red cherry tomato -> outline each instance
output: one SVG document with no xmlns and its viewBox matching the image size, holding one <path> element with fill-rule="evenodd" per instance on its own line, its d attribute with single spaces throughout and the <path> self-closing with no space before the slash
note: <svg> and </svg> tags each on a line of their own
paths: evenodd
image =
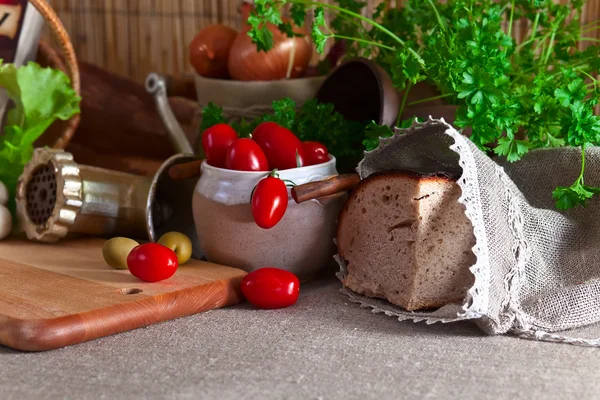
<svg viewBox="0 0 600 400">
<path fill-rule="evenodd" d="M 260 124 L 253 130 L 252 134 L 252 138 L 254 141 L 258 141 L 261 135 L 264 133 L 269 131 L 279 129 L 280 125 L 274 122 L 264 122 Z"/>
<path fill-rule="evenodd" d="M 303 141 L 303 146 L 305 158 L 307 165 L 314 165 L 324 163 L 329 160 L 329 154 L 326 146 L 319 142 L 313 141 Z"/>
<path fill-rule="evenodd" d="M 227 152 L 225 160 L 225 168 L 233 170 L 246 171 L 268 171 L 268 162 L 263 150 L 259 147 L 257 143 L 250 139 L 246 138 L 242 138 L 240 139 L 236 139 L 230 146 Z"/>
<path fill-rule="evenodd" d="M 227 151 L 229 147 L 238 137 L 236 132 L 231 126 L 222 123 L 214 125 L 204 131 L 202 135 L 202 144 L 207 162 L 210 165 L 221 168 L 225 168 L 225 160 Z"/>
<path fill-rule="evenodd" d="M 279 169 L 281 170 L 295 168 L 298 166 L 298 160 L 300 166 L 305 166 L 304 152 L 301 141 L 289 130 L 281 126 L 276 129 L 271 129 L 263 131 L 257 138 L 253 138 L 259 145 L 262 149 L 267 157 L 270 169 Z"/>
<path fill-rule="evenodd" d="M 171 249 L 157 243 L 147 243 L 136 246 L 132 249 L 127 258 L 127 265 L 130 273 L 139 279 L 149 282 L 157 282 L 171 277 L 176 271 L 178 267 L 178 261 L 176 253 Z"/>
<path fill-rule="evenodd" d="M 243 294 L 250 303 L 260 308 L 269 309 L 284 308 L 292 305 L 296 303 L 299 295 L 299 280 L 293 273 L 281 269 L 269 267 L 265 267 L 251 272 L 244 277 L 241 284 L 241 290 Z"/>
<path fill-rule="evenodd" d="M 266 178 L 261 180 L 255 188 L 251 201 L 251 209 L 254 220 L 257 225 L 264 229 L 269 229 L 276 225 L 283 217 L 287 208 L 288 202 L 288 192 L 285 183 L 276 176 L 271 175 Z"/>
</svg>

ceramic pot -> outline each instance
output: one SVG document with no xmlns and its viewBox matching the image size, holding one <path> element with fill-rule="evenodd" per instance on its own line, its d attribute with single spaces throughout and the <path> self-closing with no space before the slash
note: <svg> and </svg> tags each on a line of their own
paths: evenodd
<svg viewBox="0 0 600 400">
<path fill-rule="evenodd" d="M 303 282 L 313 277 L 322 269 L 332 263 L 335 252 L 334 238 L 338 214 L 347 197 L 345 193 L 313 200 L 300 204 L 296 204 L 288 191 L 288 205 L 285 215 L 277 225 L 270 229 L 262 229 L 255 224 L 251 212 L 250 200 L 252 191 L 259 181 L 267 176 L 269 172 L 254 172 L 236 171 L 213 167 L 204 162 L 201 168 L 201 176 L 195 188 L 193 199 L 193 213 L 200 246 L 205 256 L 209 261 L 242 269 L 249 272 L 262 267 L 270 266 L 292 271 Z M 281 179 L 290 180 L 299 185 L 307 182 L 320 180 L 337 174 L 334 157 L 330 155 L 330 160 L 323 164 L 279 171 Z"/>
<path fill-rule="evenodd" d="M 289 97 L 299 106 L 308 100 L 313 98 L 325 80 L 325 76 L 299 78 L 268 81 L 243 81 L 207 78 L 196 74 L 194 78 L 198 102 L 202 107 L 208 105 L 211 101 L 223 107 L 225 115 L 238 110 L 247 111 L 258 108 L 265 108 L 270 109 L 273 101 Z"/>
<path fill-rule="evenodd" d="M 319 89 L 315 96 L 321 103 L 330 103 L 334 105 L 334 109 L 341 114 L 348 120 L 362 121 L 376 121 L 378 124 L 392 126 L 396 121 L 400 103 L 400 98 L 391 79 L 384 69 L 373 61 L 365 58 L 358 57 L 347 60 L 332 71 Z"/>
</svg>

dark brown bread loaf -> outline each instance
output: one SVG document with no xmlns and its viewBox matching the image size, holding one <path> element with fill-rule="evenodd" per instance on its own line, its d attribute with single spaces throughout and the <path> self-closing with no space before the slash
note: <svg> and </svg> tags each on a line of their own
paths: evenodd
<svg viewBox="0 0 600 400">
<path fill-rule="evenodd" d="M 464 212 L 464 206 L 457 201 L 462 191 L 454 179 L 444 175 L 423 175 L 402 171 L 393 171 L 385 173 L 379 173 L 361 181 L 349 199 L 340 216 L 337 235 L 339 254 L 347 263 L 347 275 L 343 282 L 346 287 L 365 296 L 385 299 L 408 310 L 434 308 L 462 299 L 473 282 L 473 277 L 468 268 L 475 263 L 475 257 L 471 250 L 475 243 L 472 226 Z"/>
</svg>

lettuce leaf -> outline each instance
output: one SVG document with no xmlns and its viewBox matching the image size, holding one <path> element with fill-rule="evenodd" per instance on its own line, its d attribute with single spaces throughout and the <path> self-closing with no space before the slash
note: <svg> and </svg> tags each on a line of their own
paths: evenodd
<svg viewBox="0 0 600 400">
<path fill-rule="evenodd" d="M 77 96 L 70 83 L 70 79 L 62 71 L 50 68 L 44 68 L 33 62 L 17 68 L 14 64 L 4 64 L 0 63 L 0 87 L 3 87 L 15 106 L 7 112 L 3 133 L 0 136 L 0 181 L 4 182 L 13 195 L 19 177 L 25 165 L 31 158 L 33 150 L 33 144 L 46 130 L 53 123 L 58 119 L 67 120 L 80 111 L 79 104 L 81 99 Z"/>
</svg>

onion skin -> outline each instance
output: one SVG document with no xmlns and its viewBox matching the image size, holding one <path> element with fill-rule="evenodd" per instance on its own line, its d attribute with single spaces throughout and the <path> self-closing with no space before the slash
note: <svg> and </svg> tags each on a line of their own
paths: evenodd
<svg viewBox="0 0 600 400">
<path fill-rule="evenodd" d="M 258 52 L 256 45 L 252 43 L 251 38 L 247 35 L 248 27 L 238 34 L 231 48 L 228 65 L 229 73 L 233 79 L 245 81 L 266 81 L 300 77 L 307 70 L 312 54 L 312 46 L 305 37 L 298 37 L 290 38 L 279 30 L 275 25 L 269 24 L 268 28 L 273 34 L 274 47 L 267 52 Z M 290 56 L 295 43 L 293 66 L 288 77 Z M 294 32 L 306 34 L 305 30 L 295 27 Z"/>
<path fill-rule="evenodd" d="M 229 77 L 229 72 L 227 66 L 231 48 L 238 34 L 237 31 L 227 26 L 218 24 L 219 25 L 212 25 L 200 31 L 189 44 L 189 58 L 191 64 L 199 75 L 212 78 L 224 79 Z"/>
</svg>

